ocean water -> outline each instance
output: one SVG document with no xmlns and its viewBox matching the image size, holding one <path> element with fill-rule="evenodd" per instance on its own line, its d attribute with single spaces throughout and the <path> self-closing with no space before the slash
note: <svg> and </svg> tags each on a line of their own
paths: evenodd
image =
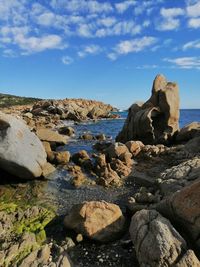
<svg viewBox="0 0 200 267">
<path fill-rule="evenodd" d="M 75 128 L 76 136 L 70 140 L 70 142 L 64 147 L 60 149 L 64 150 L 68 150 L 72 153 L 74 153 L 80 150 L 85 150 L 89 152 L 93 152 L 92 146 L 94 143 L 94 141 L 88 141 L 80 140 L 79 137 L 80 136 L 84 133 L 90 133 L 94 135 L 101 134 L 99 133 L 104 133 L 110 140 L 114 140 L 117 135 L 122 128 L 123 126 L 128 113 L 126 112 L 117 112 L 122 116 L 118 119 L 116 119 L 100 120 L 96 122 L 83 123 L 76 125 L 71 125 Z M 200 122 L 200 109 L 182 109 L 180 112 L 180 126 L 181 128 L 186 125 L 194 121 L 196 121 Z"/>
</svg>

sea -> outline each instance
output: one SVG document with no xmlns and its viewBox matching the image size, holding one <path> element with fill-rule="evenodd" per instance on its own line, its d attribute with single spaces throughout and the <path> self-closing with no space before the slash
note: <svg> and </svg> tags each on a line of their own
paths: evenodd
<svg viewBox="0 0 200 267">
<path fill-rule="evenodd" d="M 84 141 L 79 139 L 78 137 L 85 133 L 89 133 L 93 135 L 97 135 L 102 133 L 106 135 L 108 139 L 109 140 L 114 141 L 117 135 L 122 128 L 127 117 L 128 113 L 127 111 L 123 111 L 121 112 L 115 112 L 120 115 L 120 119 L 107 119 L 99 120 L 95 122 L 86 122 L 75 125 L 71 122 L 66 122 L 67 125 L 71 125 L 75 130 L 76 134 L 76 136 L 70 140 L 70 142 L 64 148 L 60 148 L 63 150 L 67 150 L 66 149 L 72 153 L 72 154 L 77 152 L 81 150 L 85 150 L 88 152 L 93 152 L 92 145 L 95 141 Z M 180 112 L 180 128 L 181 128 L 192 122 L 197 121 L 195 122 L 200 122 L 200 109 L 181 109 Z"/>
</svg>

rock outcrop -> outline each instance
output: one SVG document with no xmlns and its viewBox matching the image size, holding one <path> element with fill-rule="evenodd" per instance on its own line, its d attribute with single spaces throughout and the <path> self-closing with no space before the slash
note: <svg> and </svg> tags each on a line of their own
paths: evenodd
<svg viewBox="0 0 200 267">
<path fill-rule="evenodd" d="M 24 122 L 12 116 L 0 113 L 0 167 L 10 173 L 18 177 L 26 179 L 32 179 L 36 177 L 40 177 L 42 174 L 46 164 L 46 158 L 47 156 L 44 148 L 42 144 L 36 135 L 30 131 L 28 127 L 24 123 Z"/>
<path fill-rule="evenodd" d="M 70 212 L 64 219 L 64 224 L 66 228 L 74 229 L 78 233 L 80 233 L 94 240 L 102 242 L 107 242 L 116 239 L 123 230 L 125 223 L 125 219 L 120 209 L 117 205 L 103 201 L 92 201 L 90 202 L 85 202 L 81 204 L 75 205 Z"/>
<path fill-rule="evenodd" d="M 171 142 L 175 135 L 179 129 L 179 95 L 178 86 L 176 83 L 168 82 L 164 76 L 158 75 L 155 79 L 153 85 L 152 91 L 152 95 L 148 101 L 143 104 L 133 104 L 129 109 L 129 113 L 126 121 L 122 130 L 119 134 L 116 139 L 119 142 L 125 143 L 131 140 L 141 140 L 144 144 L 167 143 Z"/>
</svg>

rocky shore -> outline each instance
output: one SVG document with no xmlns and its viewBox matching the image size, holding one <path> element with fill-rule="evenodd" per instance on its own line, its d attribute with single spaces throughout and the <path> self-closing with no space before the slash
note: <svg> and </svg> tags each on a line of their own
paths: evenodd
<svg viewBox="0 0 200 267">
<path fill-rule="evenodd" d="M 167 81 L 164 76 L 158 75 L 154 80 L 151 97 L 146 103 L 134 104 L 130 107 L 127 119 L 115 142 L 108 140 L 107 136 L 101 133 L 94 135 L 87 133 L 77 137 L 85 142 L 90 141 L 94 142 L 92 154 L 82 149 L 75 153 L 63 149 L 77 132 L 64 122 L 71 120 L 75 123 L 94 121 L 104 118 L 113 120 L 118 116 L 113 114 L 114 108 L 101 102 L 79 99 L 72 99 L 40 101 L 32 105 L 18 106 L 1 109 L 0 116 L 0 167 L 1 171 L 0 200 L 0 266 L 40 267 L 38 266 L 58 267 L 124 266 L 159 267 L 165 266 L 182 267 L 200 267 L 200 249 L 200 122 L 194 122 L 181 129 L 179 127 L 179 93 L 178 85 Z M 70 198 L 60 213 L 56 204 L 50 198 L 51 191 L 46 191 L 50 201 L 41 202 L 45 194 L 41 187 L 46 183 L 54 183 L 56 172 L 61 172 L 69 178 L 71 193 Z M 81 194 L 82 189 L 90 191 L 95 190 L 96 195 L 83 195 L 81 203 L 74 199 Z M 118 193 L 121 199 L 117 199 Z"/>
</svg>

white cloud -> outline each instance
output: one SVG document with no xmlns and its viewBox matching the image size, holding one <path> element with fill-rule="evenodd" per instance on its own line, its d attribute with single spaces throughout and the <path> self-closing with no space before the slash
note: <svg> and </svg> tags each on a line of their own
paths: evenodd
<svg viewBox="0 0 200 267">
<path fill-rule="evenodd" d="M 193 48 L 200 49 L 200 39 L 194 41 L 192 41 L 185 44 L 184 43 L 183 50 L 185 50 Z"/>
<path fill-rule="evenodd" d="M 72 58 L 68 56 L 63 56 L 61 59 L 62 63 L 66 65 L 69 65 L 73 63 L 74 62 L 73 58 Z"/>
<path fill-rule="evenodd" d="M 125 55 L 131 53 L 136 53 L 142 51 L 147 48 L 151 46 L 156 43 L 157 39 L 153 37 L 145 36 L 144 37 L 131 40 L 122 41 L 115 46 L 113 50 L 114 52 L 108 54 L 108 56 L 111 60 L 115 60 L 118 56 L 123 55 Z"/>
<path fill-rule="evenodd" d="M 180 57 L 178 58 L 171 59 L 169 58 L 165 58 L 164 61 L 171 63 L 173 63 L 176 67 L 184 69 L 200 69 L 200 57 Z"/>
<path fill-rule="evenodd" d="M 132 6 L 135 6 L 136 5 L 136 1 L 134 0 L 129 0 L 125 1 L 118 3 L 115 4 L 115 7 L 118 12 L 122 14 L 123 13 L 127 10 Z"/>
<path fill-rule="evenodd" d="M 108 2 L 99 2 L 95 0 L 66 0 L 52 0 L 51 3 L 52 7 L 55 8 L 59 8 L 64 9 L 70 12 L 79 12 L 98 13 L 104 13 L 102 12 L 108 13 L 113 11 L 113 9 L 112 5 Z"/>
<path fill-rule="evenodd" d="M 92 33 L 90 25 L 86 24 L 80 24 L 77 30 L 77 34 L 82 37 L 92 37 Z"/>
<path fill-rule="evenodd" d="M 114 17 L 104 17 L 106 18 L 102 18 L 97 20 L 97 24 L 100 25 L 107 27 L 111 27 L 112 26 L 116 23 L 117 19 Z"/>
<path fill-rule="evenodd" d="M 180 25 L 180 20 L 178 19 L 170 18 L 165 20 L 164 20 L 156 26 L 156 29 L 160 31 L 165 31 L 174 30 L 178 29 Z"/>
<path fill-rule="evenodd" d="M 199 17 L 200 15 L 200 1 L 198 0 L 195 4 L 187 6 L 186 11 L 187 11 L 187 15 L 190 17 Z"/>
<path fill-rule="evenodd" d="M 78 52 L 78 56 L 82 58 L 87 56 L 88 55 L 95 55 L 99 54 L 102 50 L 100 46 L 92 44 L 91 45 L 85 46 L 83 50 Z"/>
<path fill-rule="evenodd" d="M 131 34 L 129 35 L 135 35 L 141 32 L 142 28 L 140 25 L 135 24 L 135 22 L 131 20 L 127 21 L 122 21 L 118 22 L 111 27 L 107 28 L 101 28 L 97 30 L 95 36 L 98 37 L 115 36 Z"/>
<path fill-rule="evenodd" d="M 159 67 L 159 66 L 154 64 L 152 65 L 145 65 L 137 66 L 136 69 L 155 69 Z"/>
<path fill-rule="evenodd" d="M 200 18 L 193 18 L 188 21 L 188 25 L 190 28 L 194 28 L 195 29 L 200 28 Z"/>
<path fill-rule="evenodd" d="M 163 17 L 170 18 L 182 15 L 186 14 L 185 13 L 184 9 L 180 8 L 167 8 L 169 9 L 165 8 L 161 8 L 160 13 Z"/>
</svg>

